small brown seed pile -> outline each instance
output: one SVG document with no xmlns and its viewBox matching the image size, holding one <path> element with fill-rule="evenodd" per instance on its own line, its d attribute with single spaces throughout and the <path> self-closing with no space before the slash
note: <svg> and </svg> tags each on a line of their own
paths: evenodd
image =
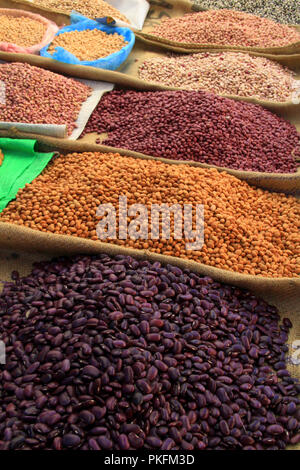
<svg viewBox="0 0 300 470">
<path fill-rule="evenodd" d="M 221 173 L 214 169 L 202 169 L 180 165 L 169 165 L 158 161 L 144 160 L 121 156 L 117 154 L 85 153 L 76 153 L 58 157 L 52 161 L 38 178 L 19 191 L 16 200 L 11 202 L 0 216 L 0 221 L 13 223 L 45 232 L 71 235 L 98 241 L 96 227 L 100 220 L 96 213 L 99 204 L 112 203 L 118 215 L 119 196 L 128 196 L 128 206 L 136 203 L 145 205 L 148 209 L 149 221 L 148 228 L 150 232 L 151 205 L 165 203 L 169 206 L 179 204 L 181 208 L 184 203 L 191 204 L 195 210 L 197 204 L 204 204 L 204 247 L 199 251 L 186 250 L 186 240 L 184 236 L 179 240 L 174 237 L 172 229 L 170 238 L 152 239 L 150 233 L 148 239 L 142 238 L 135 240 L 129 237 L 125 240 L 111 239 L 106 241 L 138 249 L 148 249 L 155 253 L 185 258 L 220 268 L 241 273 L 271 277 L 297 277 L 300 273 L 299 253 L 300 245 L 299 229 L 300 223 L 300 202 L 293 197 L 256 189 L 226 173 Z"/>
<path fill-rule="evenodd" d="M 276 22 L 290 24 L 300 24 L 300 14 L 299 1 L 297 0 L 244 0 L 192 0 L 194 4 L 199 4 L 200 7 L 212 9 L 227 8 L 254 14 L 258 16 L 270 18 Z"/>
<path fill-rule="evenodd" d="M 0 104 L 0 120 L 6 122 L 18 122 L 36 124 L 50 124 L 67 125 L 69 135 L 75 127 L 75 124 L 82 105 L 91 94 L 93 90 L 84 84 L 73 79 L 65 77 L 55 73 L 26 64 L 18 63 L 10 63 L 8 64 L 0 64 L 0 80 L 5 83 L 5 104 Z"/>
<path fill-rule="evenodd" d="M 211 279 L 171 265 L 163 266 L 158 262 L 140 261 L 128 256 L 111 256 L 103 254 L 98 256 L 79 256 L 69 259 L 63 258 L 36 264 L 28 276 L 21 278 L 16 271 L 12 273 L 13 282 L 6 282 L 0 297 L 0 334 L 7 351 L 7 363 L 0 366 L 1 395 L 0 400 L 0 450 L 134 450 L 138 449 L 185 450 L 279 450 L 300 442 L 299 424 L 300 418 L 299 397 L 300 386 L 287 370 L 288 334 L 292 324 L 287 317 L 281 322 L 277 310 L 246 291 L 217 283 Z"/>
<path fill-rule="evenodd" d="M 163 19 L 161 23 L 154 28 L 151 34 L 167 40 L 183 43 L 214 44 L 249 47 L 268 47 L 283 46 L 298 42 L 300 41 L 300 33 L 294 29 L 284 25 L 278 24 L 271 20 L 265 18 L 261 18 L 247 13 L 230 10 L 212 10 L 208 11 L 189 14 L 179 17 Z"/>
<path fill-rule="evenodd" d="M 28 47 L 32 46 L 41 42 L 45 34 L 46 30 L 46 26 L 40 21 L 35 20 L 31 18 L 19 16 L 19 17 L 8 16 L 4 15 L 0 15 L 0 42 L 12 43 L 23 47 Z"/>
<path fill-rule="evenodd" d="M 54 53 L 57 46 L 62 47 L 82 61 L 90 61 L 105 57 L 123 48 L 128 42 L 124 40 L 122 35 L 116 33 L 112 34 L 107 34 L 106 32 L 96 29 L 90 30 L 89 29 L 82 31 L 72 31 L 61 34 L 55 37 L 48 50 L 50 54 Z"/>
<path fill-rule="evenodd" d="M 139 75 L 141 79 L 187 90 L 198 90 L 203 89 L 221 95 L 233 95 L 247 97 L 253 97 L 263 100 L 282 102 L 290 100 L 294 90 L 295 74 L 285 67 L 264 57 L 258 57 L 247 54 L 230 52 L 212 53 L 204 52 L 199 54 L 185 55 L 172 55 L 164 57 L 159 56 L 146 59 L 139 68 Z"/>
<path fill-rule="evenodd" d="M 105 1 L 101 0 L 33 0 L 33 3 L 47 8 L 56 10 L 60 12 L 70 14 L 73 10 L 89 18 L 93 19 L 108 16 L 121 20 L 129 24 L 129 20 L 118 10 L 109 4 Z"/>
</svg>

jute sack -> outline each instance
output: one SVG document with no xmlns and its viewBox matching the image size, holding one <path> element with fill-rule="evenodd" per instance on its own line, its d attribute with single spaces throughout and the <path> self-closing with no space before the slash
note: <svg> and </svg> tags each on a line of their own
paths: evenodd
<svg viewBox="0 0 300 470">
<path fill-rule="evenodd" d="M 119 85 L 148 90 L 177 89 L 159 84 L 153 84 L 138 78 L 138 68 L 143 58 L 151 57 L 153 55 L 165 55 L 159 44 L 152 44 L 148 45 L 143 41 L 137 40 L 135 45 L 127 61 L 120 67 L 118 71 L 109 71 L 87 66 L 65 64 L 54 60 L 29 54 L 19 54 L 0 52 L 0 59 L 9 62 L 17 61 L 27 63 L 71 76 L 93 80 L 108 81 Z M 41 8 L 33 7 L 31 2 L 27 0 L 0 0 L 0 8 L 7 8 L 24 9 L 30 11 L 38 12 L 53 21 L 60 26 L 70 23 L 69 16 L 53 12 L 46 8 Z M 281 55 L 256 52 L 251 52 L 252 55 L 265 57 L 285 66 L 298 73 L 298 79 L 300 79 L 300 49 L 299 54 L 287 55 L 283 53 Z M 295 106 L 290 102 L 285 103 L 267 102 L 253 98 L 232 97 L 232 98 L 260 104 L 274 110 L 284 108 L 291 108 L 291 111 L 297 113 Z M 207 47 L 203 47 L 196 50 L 180 51 L 178 52 L 192 52 L 215 51 L 215 48 Z M 178 4 L 183 4 L 190 9 L 192 4 L 178 1 Z M 152 8 L 149 13 L 147 21 L 151 21 Z M 217 50 L 230 50 L 230 48 L 219 47 Z M 172 6 L 170 2 L 162 2 L 162 4 Z"/>
<path fill-rule="evenodd" d="M 274 293 L 286 293 L 291 296 L 300 292 L 300 277 L 294 278 L 273 278 L 249 275 L 232 272 L 209 266 L 193 261 L 185 259 L 157 254 L 147 250 L 138 250 L 119 246 L 112 243 L 106 243 L 73 236 L 62 235 L 42 232 L 18 225 L 4 222 L 0 222 L 0 248 L 19 249 L 23 251 L 67 254 L 80 253 L 97 253 L 101 252 L 116 253 L 130 253 L 131 255 L 171 263 L 188 268 L 196 272 L 209 275 L 222 282 L 227 282 L 240 287 L 253 288 Z M 38 138 L 39 146 L 39 150 L 47 150 L 51 149 L 63 153 L 86 151 L 92 151 L 91 147 L 83 144 L 80 150 L 75 142 L 64 142 L 63 145 L 50 145 L 47 138 L 47 146 L 44 141 Z M 98 146 L 96 150 L 100 150 Z"/>
<path fill-rule="evenodd" d="M 184 16 L 184 14 L 203 11 L 207 11 L 208 9 L 195 4 L 191 1 L 185 0 L 170 0 L 166 1 L 162 0 L 150 0 L 150 9 L 142 31 L 137 33 L 137 36 L 147 44 L 159 45 L 162 48 L 174 51 L 191 53 L 192 52 L 196 52 L 200 49 L 207 48 L 215 48 L 231 50 L 242 50 L 250 52 L 260 52 L 270 54 L 298 54 L 300 51 L 300 40 L 290 45 L 264 48 L 260 47 L 232 46 L 228 45 L 224 46 L 219 44 L 207 44 L 187 43 L 172 41 L 156 36 L 150 33 L 156 25 L 160 24 L 161 20 L 165 18 L 172 18 Z M 288 25 L 299 31 L 300 31 L 300 26 Z"/>
<path fill-rule="evenodd" d="M 215 168 L 221 171 L 225 171 L 242 180 L 246 181 L 250 184 L 260 188 L 294 194 L 300 191 L 300 166 L 296 173 L 285 174 L 275 173 L 266 173 L 242 171 L 219 167 L 202 163 L 190 161 L 180 161 L 150 156 L 122 148 L 118 148 L 106 146 L 104 140 L 102 144 L 95 144 L 96 139 L 106 137 L 95 134 L 87 134 L 84 138 L 71 142 L 65 139 L 61 139 L 34 134 L 21 132 L 14 128 L 0 132 L 1 137 L 29 138 L 37 140 L 51 149 L 57 148 L 72 152 L 97 151 L 120 153 L 121 155 L 130 156 L 135 158 L 160 160 L 165 163 L 176 165 L 181 164 L 204 168 Z M 300 131 L 300 114 L 299 117 L 299 122 L 297 127 Z"/>
<path fill-rule="evenodd" d="M 293 377 L 300 379 L 300 365 L 297 365 L 297 359 L 300 359 L 300 350 L 295 349 L 298 341 L 300 340 L 300 301 L 299 296 L 284 292 L 270 293 L 263 290 L 265 289 L 257 289 L 253 288 L 252 290 L 256 295 L 269 303 L 277 307 L 281 317 L 281 319 L 286 317 L 290 319 L 293 325 L 288 338 L 289 352 L 287 353 L 288 359 L 288 368 Z M 54 251 L 47 253 L 29 252 L 21 251 L 15 247 L 9 250 L 4 250 L 0 247 L 0 281 L 7 281 L 11 280 L 11 272 L 17 270 L 21 276 L 26 276 L 31 272 L 33 263 L 41 261 L 48 260 L 54 256 L 67 254 L 63 252 L 63 246 L 60 246 L 61 249 L 59 253 Z M 300 450 L 300 443 L 296 446 L 290 446 L 290 450 Z M 71 247 L 68 247 L 68 254 Z M 1 283 L 0 290 L 1 292 Z"/>
<path fill-rule="evenodd" d="M 94 80 L 105 81 L 126 87 L 130 87 L 142 90 L 176 90 L 176 88 L 150 82 L 142 80 L 138 78 L 138 68 L 145 58 L 156 56 L 164 56 L 167 52 L 157 44 L 148 44 L 143 41 L 137 40 L 135 45 L 129 57 L 121 67 L 116 71 L 110 71 L 88 66 L 66 64 L 55 60 L 30 54 L 22 54 L 9 53 L 0 51 L 0 60 L 11 62 L 23 62 L 27 63 L 60 73 L 79 78 Z M 280 113 L 283 115 L 288 114 L 292 119 L 300 116 L 300 104 L 295 104 L 290 100 L 283 103 L 266 101 L 250 97 L 243 97 L 227 95 L 225 97 L 261 105 L 272 111 Z M 15 0 L 15 2 L 8 0 L 0 0 L 0 8 L 9 6 L 18 9 L 23 7 L 27 10 L 41 13 L 46 17 L 55 21 L 58 25 L 69 24 L 69 16 L 53 12 L 46 8 L 37 8 L 32 6 L 32 3 L 26 0 Z M 289 68 L 297 74 L 295 78 L 300 81 L 300 50 L 299 54 L 285 55 L 279 55 L 255 52 L 251 52 L 251 55 L 265 57 Z M 229 49 L 224 47 L 218 49 L 207 47 L 193 51 L 189 50 L 188 52 L 215 52 Z"/>
</svg>

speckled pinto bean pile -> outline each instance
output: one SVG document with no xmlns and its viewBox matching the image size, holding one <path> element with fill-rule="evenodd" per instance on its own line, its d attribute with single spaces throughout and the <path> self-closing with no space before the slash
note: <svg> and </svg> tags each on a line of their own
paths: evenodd
<svg viewBox="0 0 300 470">
<path fill-rule="evenodd" d="M 61 47 L 71 53 L 79 59 L 83 61 L 88 60 L 95 60 L 109 55 L 122 49 L 128 42 L 124 40 L 123 36 L 116 33 L 112 34 L 108 34 L 101 30 L 93 29 L 95 30 L 73 31 L 64 33 L 57 36 L 55 38 L 48 50 L 51 55 L 54 52 L 56 47 Z"/>
<path fill-rule="evenodd" d="M 79 13 L 91 19 L 100 18 L 108 16 L 124 21 L 128 23 L 129 22 L 125 15 L 105 1 L 101 0 L 33 0 L 33 3 L 37 5 L 69 14 L 74 10 Z"/>
<path fill-rule="evenodd" d="M 226 52 L 212 53 L 205 52 L 200 54 L 159 56 L 149 58 L 144 61 L 139 68 L 139 75 L 141 79 L 187 90 L 198 90 L 203 89 L 221 95 L 234 95 L 246 97 L 253 97 L 263 100 L 281 102 L 290 101 L 295 88 L 295 73 L 282 65 L 263 57 L 258 57 L 243 53 Z"/>
<path fill-rule="evenodd" d="M 105 254 L 99 256 L 62 259 L 36 264 L 29 276 L 22 278 L 15 271 L 12 276 L 14 281 L 5 283 L 0 299 L 0 335 L 6 346 L 7 364 L 0 367 L 2 390 L 0 401 L 0 450 L 65 450 L 69 449 L 92 450 L 127 450 L 131 449 L 190 450 L 280 450 L 300 442 L 299 423 L 299 385 L 286 368 L 287 339 L 291 323 L 286 317 L 279 325 L 279 316 L 275 308 L 256 298 L 250 293 L 217 283 L 210 279 L 176 267 L 120 256 L 113 258 Z"/>
<path fill-rule="evenodd" d="M 212 9 L 227 8 L 251 13 L 263 17 L 270 18 L 279 23 L 300 24 L 300 12 L 298 0 L 245 0 L 193 0 L 193 3 L 200 4 L 202 7 Z"/>
<path fill-rule="evenodd" d="M 300 202 L 294 197 L 256 189 L 225 172 L 221 173 L 214 169 L 204 169 L 180 165 L 171 165 L 153 160 L 142 160 L 110 153 L 78 153 L 59 156 L 51 162 L 39 177 L 19 191 L 16 197 L 0 215 L 0 222 L 8 222 L 41 231 L 98 240 L 96 228 L 101 219 L 96 213 L 100 204 L 110 203 L 115 207 L 119 227 L 119 196 L 127 196 L 128 207 L 136 203 L 146 205 L 148 224 L 146 235 L 134 240 L 128 235 L 127 239 L 111 238 L 104 240 L 111 243 L 143 250 L 147 249 L 155 253 L 189 259 L 223 269 L 248 274 L 269 277 L 296 277 L 300 275 L 299 250 Z M 170 238 L 164 238 L 161 229 L 158 240 L 151 237 L 151 204 L 164 204 L 170 207 L 176 204 L 192 204 L 195 217 L 196 204 L 204 204 L 204 245 L 201 250 L 187 250 L 185 233 L 180 241 L 174 237 L 174 228 L 170 229 Z"/>
<path fill-rule="evenodd" d="M 271 20 L 242 12 L 230 10 L 212 10 L 208 11 L 189 14 L 179 17 L 163 19 L 159 25 L 155 26 L 151 33 L 156 36 L 172 41 L 186 43 L 218 44 L 224 45 L 251 47 L 268 47 L 283 46 L 298 42 L 300 41 L 300 33 L 294 29 L 285 25 L 278 24 Z"/>
<path fill-rule="evenodd" d="M 108 133 L 108 137 L 104 141 L 105 145 L 132 150 L 152 156 L 178 160 L 190 160 L 239 170 L 281 173 L 291 173 L 297 170 L 296 162 L 293 154 L 299 151 L 299 134 L 293 125 L 260 106 L 228 99 L 203 91 L 169 91 L 155 92 L 113 91 L 105 94 L 92 114 L 82 135 L 95 132 L 99 134 Z M 97 138 L 97 143 L 101 143 L 101 138 Z"/>
<path fill-rule="evenodd" d="M 45 34 L 46 30 L 46 26 L 40 21 L 35 20 L 31 18 L 25 17 L 17 17 L 2 15 L 0 15 L 0 42 L 3 42 L 15 44 L 19 46 L 28 47 L 41 42 Z"/>
<path fill-rule="evenodd" d="M 18 122 L 36 124 L 52 124 L 67 125 L 69 135 L 76 126 L 75 123 L 78 117 L 82 105 L 92 93 L 92 89 L 84 84 L 75 80 L 28 64 L 18 63 L 10 63 L 8 64 L 0 64 L 0 80 L 5 83 L 5 103 L 0 103 L 0 121 L 9 122 Z"/>
</svg>

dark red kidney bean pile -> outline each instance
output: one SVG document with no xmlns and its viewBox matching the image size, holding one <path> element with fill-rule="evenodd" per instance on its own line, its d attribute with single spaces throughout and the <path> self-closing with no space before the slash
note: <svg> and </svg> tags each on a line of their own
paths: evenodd
<svg viewBox="0 0 300 470">
<path fill-rule="evenodd" d="M 275 308 L 255 298 L 251 293 L 217 283 L 210 279 L 170 265 L 163 267 L 157 262 L 139 261 L 127 256 L 103 256 L 66 258 L 36 264 L 31 274 L 21 279 L 16 271 L 12 275 L 14 281 L 6 282 L 0 298 L 0 335 L 6 346 L 7 364 L 0 366 L 1 393 L 0 406 L 0 449 L 122 449 L 236 449 L 284 449 L 286 445 L 300 443 L 299 422 L 300 418 L 299 399 L 300 386 L 286 369 L 287 338 L 291 322 L 286 318 L 279 326 L 279 316 Z"/>
<path fill-rule="evenodd" d="M 156 92 L 112 91 L 104 96 L 91 116 L 82 135 L 89 133 L 109 133 L 103 144 L 110 146 L 127 149 L 153 156 L 177 160 L 190 160 L 238 170 L 281 173 L 296 173 L 297 167 L 293 153 L 298 152 L 300 140 L 295 126 L 260 106 L 228 99 L 203 91 L 160 91 Z"/>
</svg>

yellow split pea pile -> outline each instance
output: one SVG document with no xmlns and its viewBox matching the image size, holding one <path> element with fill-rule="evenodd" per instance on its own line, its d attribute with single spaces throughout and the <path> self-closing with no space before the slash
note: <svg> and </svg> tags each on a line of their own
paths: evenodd
<svg viewBox="0 0 300 470">
<path fill-rule="evenodd" d="M 299 255 L 300 245 L 300 202 L 293 197 L 253 188 L 246 183 L 226 173 L 221 173 L 214 169 L 203 169 L 180 165 L 171 165 L 156 161 L 136 159 L 115 154 L 87 153 L 75 153 L 54 158 L 41 175 L 19 192 L 15 201 L 11 202 L 0 216 L 0 221 L 13 223 L 46 232 L 70 235 L 97 240 L 96 227 L 100 220 L 96 213 L 99 204 L 112 203 L 117 211 L 120 196 L 128 196 L 128 206 L 137 203 L 147 206 L 149 215 L 151 204 L 192 204 L 194 208 L 198 204 L 204 204 L 205 225 L 205 242 L 201 251 L 186 251 L 186 239 L 177 240 L 172 237 L 174 233 L 171 227 L 171 239 L 110 240 L 110 242 L 140 249 L 148 249 L 152 252 L 184 258 L 220 268 L 241 273 L 271 277 L 297 277 L 300 273 Z M 151 225 L 149 216 L 149 229 Z"/>
<path fill-rule="evenodd" d="M 49 53 L 51 54 L 55 52 L 55 48 L 59 46 L 63 48 L 75 56 L 82 61 L 90 61 L 105 57 L 123 48 L 128 42 L 124 40 L 123 36 L 116 33 L 112 34 L 108 34 L 103 31 L 96 29 L 91 30 L 87 29 L 82 31 L 74 31 L 63 33 L 57 36 L 51 44 L 49 48 Z"/>
<path fill-rule="evenodd" d="M 0 42 L 12 43 L 22 47 L 28 47 L 32 46 L 41 42 L 45 34 L 46 30 L 46 25 L 39 21 L 35 20 L 31 18 L 21 16 L 19 17 L 8 16 L 4 15 L 0 15 Z"/>
</svg>

